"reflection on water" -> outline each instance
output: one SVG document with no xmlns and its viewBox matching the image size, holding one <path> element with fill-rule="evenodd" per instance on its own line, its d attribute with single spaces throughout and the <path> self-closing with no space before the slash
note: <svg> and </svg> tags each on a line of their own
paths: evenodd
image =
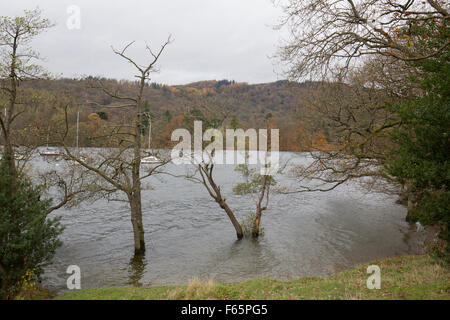
<svg viewBox="0 0 450 320">
<path fill-rule="evenodd" d="M 147 265 L 147 262 L 144 255 L 133 255 L 129 263 L 129 280 L 127 284 L 134 287 L 140 287 L 143 285 L 141 281 L 143 277 L 145 269 Z"/>
<path fill-rule="evenodd" d="M 266 233 L 259 239 L 245 239 L 236 242 L 234 230 L 226 215 L 209 196 L 202 186 L 182 179 L 166 176 L 162 180 L 152 177 L 145 181 L 153 188 L 143 191 L 143 217 L 146 234 L 147 251 L 145 257 L 133 258 L 133 237 L 128 208 L 120 204 L 101 201 L 69 210 L 61 210 L 57 212 L 66 228 L 62 236 L 64 244 L 57 252 L 53 264 L 46 268 L 46 285 L 60 292 L 65 291 L 66 269 L 68 265 L 77 265 L 81 268 L 82 288 L 184 284 L 193 278 L 214 279 L 218 282 L 237 282 L 254 278 L 269 277 L 285 280 L 306 276 L 324 275 L 368 261 L 418 251 L 419 233 L 411 230 L 405 221 L 406 209 L 395 203 L 396 197 L 379 194 L 367 194 L 356 185 L 345 185 L 327 193 L 273 194 L 268 210 L 264 212 L 262 223 Z M 249 211 L 254 209 L 252 198 L 232 195 L 232 186 L 241 179 L 232 166 L 216 166 L 216 177 L 230 205 L 236 212 L 239 220 Z M 169 165 L 168 169 L 174 174 L 185 173 L 186 167 Z M 278 175 L 277 182 L 287 185 L 293 182 L 289 177 Z M 304 156 L 283 152 L 283 158 L 296 156 L 298 161 L 304 161 Z"/>
</svg>

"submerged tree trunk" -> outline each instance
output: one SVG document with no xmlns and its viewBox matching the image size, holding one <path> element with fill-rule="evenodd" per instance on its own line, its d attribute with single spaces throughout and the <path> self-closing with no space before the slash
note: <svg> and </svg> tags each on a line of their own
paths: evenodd
<svg viewBox="0 0 450 320">
<path fill-rule="evenodd" d="M 253 227 L 252 232 L 252 237 L 256 238 L 259 237 L 260 233 L 260 226 L 262 214 L 262 211 L 259 207 L 256 212 L 256 216 L 255 218 Z"/>
<path fill-rule="evenodd" d="M 76 161 L 87 169 L 94 172 L 99 175 L 109 184 L 113 186 L 113 190 L 107 189 L 109 193 L 112 193 L 120 191 L 125 193 L 130 207 L 130 212 L 134 239 L 135 255 L 142 255 L 146 252 L 145 243 L 145 235 L 142 217 L 141 177 L 140 172 L 141 161 L 142 115 L 143 93 L 147 83 L 150 79 L 150 73 L 154 71 L 154 66 L 165 48 L 171 41 L 169 36 L 168 40 L 163 44 L 159 51 L 155 53 L 146 45 L 146 48 L 152 59 L 145 67 L 138 64 L 126 54 L 127 49 L 135 42 L 131 42 L 120 51 L 113 49 L 114 53 L 133 65 L 138 70 L 138 74 L 134 76 L 139 79 L 136 96 L 124 96 L 116 90 L 112 91 L 100 81 L 95 87 L 102 90 L 102 92 L 117 101 L 123 102 L 113 108 L 127 108 L 134 118 L 132 124 L 126 123 L 127 132 L 121 132 L 120 128 L 124 127 L 122 124 L 115 127 L 119 129 L 113 135 L 120 138 L 120 144 L 126 143 L 125 148 L 130 151 L 130 154 L 126 153 L 127 160 L 122 158 L 122 151 L 118 157 L 110 157 L 111 163 L 106 165 L 106 170 L 88 164 L 71 154 L 69 149 L 64 145 L 66 151 L 72 159 Z M 102 165 L 108 163 L 106 159 Z M 151 172 L 145 176 L 150 176 Z"/>
<path fill-rule="evenodd" d="M 145 234 L 142 219 L 142 209 L 140 195 L 140 191 L 135 195 L 131 195 L 130 199 L 131 215 L 131 219 L 133 230 L 134 239 L 135 255 L 143 255 L 145 252 Z"/>
<path fill-rule="evenodd" d="M 226 212 L 236 231 L 237 238 L 239 239 L 239 240 L 243 238 L 243 232 L 242 228 L 240 224 L 237 220 L 234 214 L 230 208 L 227 204 L 222 198 L 219 202 L 220 207 Z"/>
<path fill-rule="evenodd" d="M 140 79 L 139 93 L 138 93 L 136 102 L 134 134 L 134 151 L 132 169 L 132 180 L 133 188 L 131 200 L 131 209 L 135 246 L 135 255 L 143 255 L 145 252 L 145 247 L 144 228 L 142 220 L 142 210 L 141 187 L 140 175 L 141 155 L 141 145 L 142 107 L 142 100 L 143 90 L 145 86 L 145 74 L 143 74 Z"/>
<path fill-rule="evenodd" d="M 135 245 L 135 255 L 143 255 L 145 252 L 145 247 L 144 228 L 142 220 L 142 210 L 141 187 L 140 175 L 141 153 L 141 121 L 142 99 L 143 89 L 145 85 L 145 78 L 143 75 L 141 78 L 139 90 L 136 103 L 136 117 L 134 131 L 134 150 L 132 170 L 132 176 L 133 190 L 130 202 Z"/>
<path fill-rule="evenodd" d="M 221 208 L 225 211 L 233 225 L 235 229 L 238 240 L 243 239 L 243 232 L 242 227 L 236 218 L 233 212 L 226 202 L 227 201 L 223 198 L 219 187 L 214 180 L 213 176 L 213 172 L 214 164 L 204 164 L 198 164 L 198 169 L 201 177 L 201 181 L 207 190 L 210 195 Z"/>
<path fill-rule="evenodd" d="M 264 175 L 262 180 L 262 184 L 260 193 L 257 204 L 256 205 L 256 214 L 252 230 L 252 237 L 256 238 L 259 237 L 260 233 L 260 226 L 262 214 L 263 211 L 266 210 L 267 206 L 262 207 L 262 203 L 265 195 L 266 195 L 266 191 L 268 191 L 267 186 L 268 180 L 268 176 Z M 267 197 L 267 201 L 268 203 L 268 199 Z M 267 196 L 268 198 L 268 193 Z"/>
</svg>

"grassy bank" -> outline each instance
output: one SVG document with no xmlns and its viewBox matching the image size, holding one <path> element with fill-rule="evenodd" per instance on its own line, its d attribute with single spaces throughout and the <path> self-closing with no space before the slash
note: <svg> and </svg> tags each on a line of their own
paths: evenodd
<svg viewBox="0 0 450 320">
<path fill-rule="evenodd" d="M 450 299 L 450 270 L 435 263 L 429 256 L 404 256 L 368 263 L 347 271 L 342 272 L 326 277 L 313 277 L 284 282 L 271 279 L 256 279 L 237 284 L 217 284 L 211 281 L 205 283 L 194 279 L 188 286 L 170 287 L 116 288 L 90 289 L 70 292 L 56 297 L 56 299 L 156 299 Z M 369 276 L 366 272 L 368 266 L 374 264 L 381 268 L 381 290 L 367 290 L 366 281 Z"/>
</svg>

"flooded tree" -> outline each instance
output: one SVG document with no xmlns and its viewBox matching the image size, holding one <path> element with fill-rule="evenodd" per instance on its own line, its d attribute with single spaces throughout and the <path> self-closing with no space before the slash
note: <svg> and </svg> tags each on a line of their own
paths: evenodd
<svg viewBox="0 0 450 320">
<path fill-rule="evenodd" d="M 237 238 L 242 239 L 244 235 L 243 230 L 241 225 L 237 219 L 233 211 L 226 202 L 226 198 L 222 195 L 221 191 L 221 187 L 215 181 L 213 172 L 214 170 L 214 163 L 202 162 L 197 167 L 200 177 L 197 181 L 201 182 L 204 186 L 209 194 L 220 207 L 222 209 L 225 211 L 232 224 L 235 229 Z M 194 177 L 192 175 L 191 179 Z"/>
<path fill-rule="evenodd" d="M 200 155 L 196 149 L 191 160 L 195 170 L 187 175 L 188 179 L 195 182 L 203 184 L 207 192 L 210 196 L 226 213 L 236 232 L 237 239 L 241 239 L 246 235 L 250 234 L 255 238 L 259 236 L 261 230 L 260 226 L 261 222 L 262 214 L 267 208 L 269 201 L 270 187 L 274 182 L 267 157 L 267 152 L 252 150 L 253 152 L 264 153 L 265 159 L 262 170 L 263 174 L 256 173 L 256 168 L 249 168 L 248 162 L 249 154 L 245 149 L 245 135 L 239 137 L 233 136 L 231 150 L 227 150 L 236 154 L 240 152 L 244 153 L 245 164 L 239 164 L 235 169 L 243 175 L 245 182 L 237 185 L 233 190 L 236 194 L 246 195 L 249 194 L 257 194 L 258 196 L 254 203 L 256 207 L 250 232 L 247 232 L 247 225 L 243 226 L 238 220 L 234 212 L 228 204 L 222 192 L 222 188 L 217 182 L 214 175 L 217 154 L 227 152 L 216 144 L 217 140 L 223 139 L 224 124 L 228 113 L 221 118 L 214 117 L 214 119 L 219 119 L 215 127 L 209 129 L 205 135 L 209 137 L 208 141 L 212 141 L 211 145 L 205 146 L 206 141 L 202 142 L 203 150 Z M 265 133 L 265 138 L 267 143 L 267 133 Z M 240 148 L 245 150 L 236 150 L 236 147 Z M 210 120 L 205 123 L 212 123 Z M 223 143 L 219 141 L 219 146 Z M 210 148 L 213 144 L 215 148 Z M 200 117 L 203 121 L 204 116 Z M 194 140 L 194 149 L 196 143 Z M 196 134 L 194 129 L 194 135 Z"/>
<path fill-rule="evenodd" d="M 249 227 L 245 221 L 241 222 L 238 221 L 234 212 L 228 204 L 226 198 L 222 193 L 222 187 L 216 182 L 214 174 L 214 154 L 206 154 L 206 159 L 196 164 L 196 172 L 189 174 L 188 178 L 192 181 L 200 183 L 204 186 L 210 196 L 226 213 L 232 224 L 235 229 L 237 238 L 241 239 L 248 234 L 257 239 L 261 233 L 261 221 L 263 211 L 267 210 L 269 201 L 270 189 L 275 183 L 273 176 L 269 174 L 268 169 L 263 169 L 265 174 L 258 173 L 256 168 L 249 168 L 248 163 L 238 165 L 235 170 L 241 173 L 245 181 L 236 185 L 233 189 L 234 193 L 240 195 L 257 195 L 253 199 L 255 203 L 255 211 L 251 216 L 251 226 Z"/>
<path fill-rule="evenodd" d="M 136 255 L 141 255 L 145 253 L 145 234 L 142 216 L 142 181 L 155 173 L 170 160 L 162 159 L 146 170 L 141 170 L 142 160 L 145 155 L 142 133 L 145 132 L 143 125 L 149 118 L 147 101 L 143 98 L 143 92 L 150 79 L 150 74 L 156 71 L 156 63 L 166 47 L 171 41 L 170 36 L 156 53 L 152 51 L 150 47 L 145 46 L 151 61 L 144 65 L 140 65 L 128 55 L 127 51 L 135 42 L 130 43 L 121 50 L 112 49 L 115 54 L 130 64 L 138 71 L 135 76 L 138 80 L 134 87 L 136 92 L 134 96 L 121 94 L 118 89 L 111 88 L 100 79 L 94 79 L 89 87 L 97 89 L 110 98 L 114 103 L 107 108 L 114 109 L 122 109 L 127 111 L 121 123 L 111 124 L 105 134 L 109 145 L 117 145 L 119 148 L 106 148 L 94 155 L 87 161 L 68 148 L 68 126 L 66 117 L 66 129 L 62 135 L 61 143 L 69 158 L 100 178 L 94 181 L 97 198 L 103 197 L 109 200 L 124 202 L 129 205 L 134 238 L 134 250 Z M 102 107 L 98 102 L 88 101 L 92 105 Z M 151 153 L 150 149 L 147 154 Z"/>
<path fill-rule="evenodd" d="M 235 169 L 235 171 L 240 172 L 244 179 L 244 182 L 238 184 L 233 187 L 233 192 L 238 195 L 256 195 L 253 199 L 255 206 L 255 212 L 253 212 L 247 217 L 249 221 L 243 221 L 242 224 L 244 227 L 246 233 L 250 234 L 255 238 L 259 236 L 261 232 L 261 222 L 263 211 L 267 210 L 269 202 L 270 192 L 270 187 L 276 184 L 274 177 L 266 172 L 263 174 L 259 173 L 257 168 L 250 168 L 248 163 L 238 165 Z M 251 225 L 247 225 L 249 222 Z"/>
</svg>

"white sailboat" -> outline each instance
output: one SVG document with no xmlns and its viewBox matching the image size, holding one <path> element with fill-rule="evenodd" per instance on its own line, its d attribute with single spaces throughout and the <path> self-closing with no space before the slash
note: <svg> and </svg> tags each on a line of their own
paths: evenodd
<svg viewBox="0 0 450 320">
<path fill-rule="evenodd" d="M 155 156 L 149 156 L 141 159 L 141 164 L 157 164 L 162 163 L 162 160 Z"/>
<path fill-rule="evenodd" d="M 162 159 L 161 161 L 158 157 L 151 155 L 152 156 L 148 156 L 141 159 L 141 164 L 157 164 L 162 163 Z M 151 151 L 151 118 L 149 121 L 149 130 L 148 143 L 148 147 L 150 153 Z"/>
<path fill-rule="evenodd" d="M 47 145 L 45 149 L 41 151 L 40 150 L 40 155 L 44 157 L 56 157 L 61 155 L 61 153 L 58 148 L 54 147 L 49 147 L 49 139 L 50 125 L 48 128 L 47 141 Z"/>
</svg>

